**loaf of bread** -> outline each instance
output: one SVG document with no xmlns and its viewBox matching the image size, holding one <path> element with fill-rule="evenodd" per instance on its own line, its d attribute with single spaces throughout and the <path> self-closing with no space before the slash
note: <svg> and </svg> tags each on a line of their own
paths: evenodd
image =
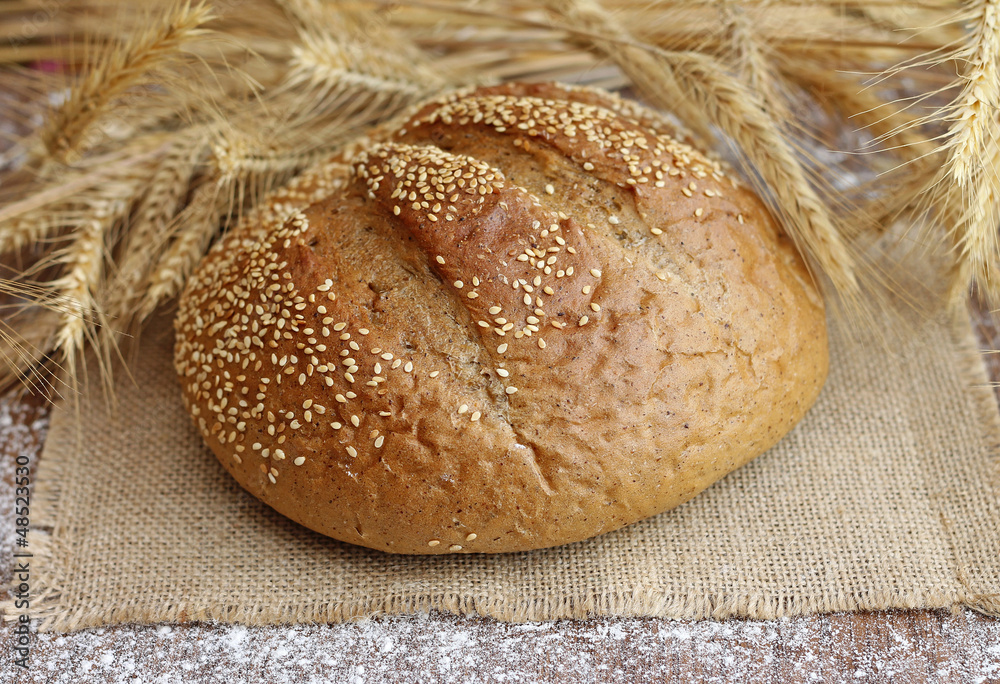
<svg viewBox="0 0 1000 684">
<path fill-rule="evenodd" d="M 716 162 L 671 132 L 664 118 L 604 92 L 547 84 L 511 84 L 444 94 L 278 192 L 217 244 L 189 281 L 177 314 L 175 359 L 185 401 L 203 437 L 226 469 L 250 493 L 295 521 L 338 540 L 395 553 L 508 552 L 565 544 L 605 533 L 677 506 L 775 444 L 812 406 L 825 380 L 828 363 L 824 305 L 802 259 L 757 197 Z"/>
</svg>

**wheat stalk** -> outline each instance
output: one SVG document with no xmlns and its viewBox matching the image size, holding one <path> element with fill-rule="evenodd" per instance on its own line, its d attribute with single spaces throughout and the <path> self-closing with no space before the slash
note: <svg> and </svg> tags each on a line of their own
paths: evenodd
<svg viewBox="0 0 1000 684">
<path fill-rule="evenodd" d="M 71 227 L 81 205 L 85 207 L 93 201 L 130 199 L 134 181 L 142 177 L 144 167 L 155 157 L 163 139 L 162 133 L 132 142 L 122 150 L 110 155 L 104 155 L 87 160 L 86 164 L 73 168 L 47 167 L 41 174 L 27 173 L 27 179 L 15 186 L 29 196 L 0 208 L 0 254 L 17 251 L 28 245 L 36 244 L 61 229 Z M 30 194 L 33 187 L 41 188 Z"/>
<path fill-rule="evenodd" d="M 145 284 L 144 291 L 136 310 L 137 316 L 141 321 L 152 314 L 160 304 L 179 293 L 187 277 L 191 273 L 220 227 L 221 222 L 232 206 L 231 183 L 221 184 L 215 181 L 205 181 L 195 192 L 188 206 L 175 217 L 173 224 L 175 239 L 164 252 Z"/>
<path fill-rule="evenodd" d="M 202 3 L 193 7 L 186 1 L 144 31 L 138 33 L 121 45 L 115 45 L 105 49 L 99 62 L 71 92 L 65 102 L 55 110 L 40 135 L 41 144 L 51 157 L 65 163 L 95 142 L 87 137 L 94 125 L 109 109 L 112 102 L 133 87 L 147 81 L 153 71 L 178 58 L 184 45 L 205 34 L 200 27 L 213 17 L 210 8 Z"/>
<path fill-rule="evenodd" d="M 635 44 L 635 40 L 616 18 L 607 12 L 595 0 L 548 0 L 547 5 L 552 12 L 570 21 L 575 28 L 585 31 L 595 47 L 611 57 L 650 101 L 679 117 L 689 129 L 705 139 L 711 139 L 711 133 L 706 125 L 702 114 L 678 82 L 672 70 L 666 68 L 652 55 Z"/>
<path fill-rule="evenodd" d="M 147 183 L 147 190 L 135 208 L 129 228 L 118 246 L 120 257 L 116 269 L 115 286 L 109 289 L 107 300 L 103 303 L 106 310 L 123 322 L 131 317 L 137 295 L 169 240 L 168 229 L 175 216 L 183 207 L 184 197 L 203 159 L 207 135 L 203 129 L 197 127 L 181 134 L 161 160 Z"/>
<path fill-rule="evenodd" d="M 91 311 L 95 311 L 96 295 L 104 276 L 103 262 L 106 247 L 105 242 L 110 221 L 109 208 L 105 208 L 97 218 L 86 220 L 79 226 L 70 245 L 58 256 L 57 262 L 65 267 L 64 274 L 50 284 L 52 289 L 71 304 L 68 311 L 62 313 L 53 340 L 54 347 L 61 352 L 67 366 L 75 368 L 79 352 L 83 350 Z"/>
<path fill-rule="evenodd" d="M 722 4 L 721 13 L 725 28 L 725 34 L 732 47 L 731 52 L 739 74 L 747 85 L 750 91 L 756 93 L 767 108 L 772 117 L 778 121 L 790 122 L 794 120 L 787 105 L 788 98 L 779 85 L 776 78 L 780 73 L 771 64 L 767 56 L 767 47 L 759 38 L 753 27 L 746 11 L 739 5 L 727 0 Z M 765 12 L 770 3 L 764 2 L 761 9 Z"/>
<path fill-rule="evenodd" d="M 979 0 L 971 17 L 975 21 L 976 29 L 971 42 L 958 56 L 967 65 L 961 76 L 963 86 L 946 117 L 951 123 L 945 143 L 947 158 L 939 179 L 948 205 L 962 207 L 959 220 L 955 223 L 953 241 L 958 246 L 960 258 L 966 261 L 955 270 L 962 280 L 951 292 L 961 291 L 970 278 L 994 303 L 1000 303 L 1000 283 L 996 283 L 995 264 L 997 253 L 995 198 L 994 189 L 997 183 L 997 175 L 992 152 L 996 147 L 997 112 L 1000 105 L 1000 0 Z"/>
<path fill-rule="evenodd" d="M 1000 302 L 1000 262 L 1000 236 L 998 232 L 998 221 L 1000 214 L 1000 149 L 995 133 L 983 140 L 978 161 L 982 166 L 973 182 L 967 183 L 962 195 L 963 201 L 952 207 L 952 213 L 956 215 L 954 223 L 956 229 L 952 231 L 953 244 L 958 257 L 952 273 L 950 294 L 952 301 L 964 303 L 968 296 L 970 282 L 974 284 L 980 295 L 990 302 Z M 946 200 L 955 201 L 955 191 Z"/>
<path fill-rule="evenodd" d="M 678 100 L 686 103 L 686 111 L 694 111 L 717 126 L 733 140 L 765 182 L 792 237 L 812 257 L 837 291 L 849 301 L 856 301 L 860 294 L 855 261 L 822 200 L 812 186 L 793 149 L 759 97 L 726 72 L 725 68 L 713 58 L 699 53 L 667 51 L 629 41 L 628 49 L 611 47 L 626 73 L 647 75 L 652 72 L 666 74 Z M 597 20 L 607 24 L 610 20 L 589 0 L 571 0 L 573 8 L 566 8 L 563 0 L 554 0 L 567 15 L 582 20 L 584 30 L 592 31 Z M 637 62 L 632 61 L 633 56 L 640 56 Z"/>
<path fill-rule="evenodd" d="M 713 121 L 734 140 L 766 184 L 766 189 L 774 195 L 777 207 L 792 237 L 807 254 L 812 256 L 838 292 L 851 300 L 859 295 L 855 261 L 836 226 L 826 206 L 810 183 L 795 153 L 773 120 L 764 114 L 765 109 L 756 97 L 723 71 L 712 59 L 703 55 L 688 53 L 666 53 L 662 57 L 672 68 L 678 80 Z"/>
</svg>

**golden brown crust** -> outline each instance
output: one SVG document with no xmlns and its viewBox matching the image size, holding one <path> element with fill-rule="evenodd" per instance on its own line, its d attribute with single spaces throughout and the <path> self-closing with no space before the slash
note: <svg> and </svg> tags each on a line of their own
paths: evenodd
<svg viewBox="0 0 1000 684">
<path fill-rule="evenodd" d="M 802 261 L 757 198 L 726 176 L 722 167 L 669 135 L 662 119 L 599 91 L 515 84 L 447 95 L 418 109 L 405 124 L 305 177 L 215 247 L 189 285 L 178 314 L 176 360 L 189 408 L 216 456 L 246 489 L 290 518 L 337 539 L 397 553 L 494 552 L 539 548 L 592 537 L 678 505 L 774 444 L 813 404 L 827 373 L 824 309 Z"/>
</svg>

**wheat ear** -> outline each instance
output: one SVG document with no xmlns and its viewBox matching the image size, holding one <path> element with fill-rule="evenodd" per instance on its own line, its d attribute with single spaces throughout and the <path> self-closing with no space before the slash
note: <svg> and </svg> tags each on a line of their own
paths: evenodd
<svg viewBox="0 0 1000 684">
<path fill-rule="evenodd" d="M 66 101 L 53 112 L 41 133 L 41 143 L 51 157 L 61 162 L 68 162 L 81 151 L 93 144 L 88 135 L 96 123 L 108 110 L 110 105 L 130 88 L 145 82 L 153 71 L 178 58 L 184 45 L 205 33 L 200 27 L 212 18 L 212 11 L 203 3 L 192 7 L 188 1 L 168 12 L 151 26 L 119 45 L 106 46 L 98 62 L 72 91 Z"/>
<path fill-rule="evenodd" d="M 959 258 L 965 261 L 955 272 L 963 278 L 969 277 L 995 303 L 1000 302 L 1000 284 L 996 283 L 995 267 L 998 256 L 994 204 L 998 178 L 992 151 L 996 149 L 997 112 L 1000 105 L 1000 0 L 981 0 L 975 6 L 976 29 L 968 47 L 959 54 L 966 66 L 961 78 L 963 85 L 948 117 L 951 122 L 946 143 L 948 157 L 940 178 L 950 204 L 964 207 L 956 224 L 953 242 L 959 247 Z M 952 288 L 953 294 L 968 285 L 967 281 Z"/>
<path fill-rule="evenodd" d="M 103 217 L 89 219 L 79 225 L 73 235 L 73 240 L 56 259 L 64 268 L 63 275 L 51 283 L 51 287 L 72 304 L 60 317 L 59 326 L 54 335 L 53 344 L 60 352 L 67 368 L 77 368 L 78 354 L 83 351 L 96 307 L 96 294 L 102 282 L 104 273 L 104 260 L 109 222 Z"/>
<path fill-rule="evenodd" d="M 812 257 L 837 291 L 851 299 L 859 294 L 855 260 L 837 228 L 829 211 L 812 186 L 794 151 L 755 94 L 751 93 L 732 77 L 711 57 L 694 53 L 661 53 L 663 59 L 673 71 L 678 81 L 703 112 L 731 138 L 766 183 L 766 191 L 773 194 L 779 212 L 785 219 L 785 226 L 801 248 Z"/>
<path fill-rule="evenodd" d="M 147 318 L 162 303 L 178 294 L 218 231 L 223 217 L 233 204 L 231 183 L 220 184 L 214 180 L 207 180 L 198 187 L 189 203 L 174 219 L 173 224 L 175 235 L 174 240 L 164 252 L 145 285 L 143 295 L 137 308 L 137 315 L 140 320 Z"/>
<path fill-rule="evenodd" d="M 203 160 L 205 152 L 206 133 L 200 126 L 177 134 L 177 140 L 159 163 L 149 180 L 143 195 L 132 213 L 129 229 L 123 236 L 117 249 L 119 255 L 114 284 L 108 291 L 104 307 L 106 311 L 124 323 L 130 318 L 136 301 L 141 298 L 141 289 L 169 240 L 168 226 L 180 210 L 191 183 Z"/>
<path fill-rule="evenodd" d="M 968 183 L 960 195 L 952 191 L 950 200 L 957 203 L 960 196 L 962 202 L 952 208 L 956 229 L 951 232 L 958 261 L 952 269 L 949 295 L 953 306 L 964 304 L 968 296 L 970 282 L 974 285 L 985 300 L 995 304 L 1000 302 L 1000 280 L 998 270 L 1000 258 L 1000 236 L 998 232 L 998 221 L 1000 214 L 1000 146 L 995 136 L 991 135 L 983 141 L 983 149 L 979 151 L 982 167 L 973 182 Z"/>
<path fill-rule="evenodd" d="M 647 51 L 636 45 L 635 39 L 617 19 L 593 0 L 547 0 L 547 5 L 556 15 L 589 34 L 591 41 L 598 50 L 610 56 L 629 77 L 632 82 L 648 100 L 676 116 L 696 134 L 707 140 L 712 138 L 703 114 L 678 82 L 672 70 L 663 67 L 662 63 Z M 606 40 L 595 36 L 607 36 Z"/>
<path fill-rule="evenodd" d="M 651 73 L 667 74 L 669 83 L 676 95 L 677 102 L 663 103 L 668 109 L 681 102 L 687 110 L 698 112 L 698 120 L 715 124 L 734 142 L 766 184 L 765 191 L 775 199 L 775 206 L 792 238 L 814 260 L 836 290 L 849 302 L 858 302 L 860 293 L 855 260 L 827 208 L 811 184 L 795 152 L 759 97 L 730 75 L 716 59 L 699 53 L 667 51 L 627 39 L 627 46 L 614 41 L 606 48 L 622 60 L 621 67 L 640 83 Z M 549 0 L 565 16 L 582 22 L 581 29 L 591 32 L 595 21 L 611 22 L 611 18 L 590 0 Z"/>
<path fill-rule="evenodd" d="M 789 122 L 794 120 L 788 106 L 788 96 L 782 89 L 777 78 L 778 72 L 771 63 L 768 57 L 768 46 L 761 41 L 753 27 L 744 8 L 727 0 L 721 7 L 721 12 L 726 34 L 732 47 L 731 61 L 736 64 L 736 71 L 752 92 L 756 93 L 776 120 Z M 757 12 L 766 12 L 770 2 L 764 2 Z"/>
</svg>

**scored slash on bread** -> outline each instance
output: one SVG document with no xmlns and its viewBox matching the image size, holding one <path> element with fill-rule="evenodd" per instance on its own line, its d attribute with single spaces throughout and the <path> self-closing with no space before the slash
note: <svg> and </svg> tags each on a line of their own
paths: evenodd
<svg viewBox="0 0 1000 684">
<path fill-rule="evenodd" d="M 819 393 L 828 369 L 823 304 L 800 257 L 757 198 L 705 155 L 671 135 L 662 117 L 600 91 L 547 84 L 509 84 L 443 95 L 279 191 L 215 246 L 188 285 L 178 310 L 175 360 L 189 409 L 209 446 L 243 487 L 280 512 L 318 532 L 349 542 L 398 553 L 497 552 L 540 548 L 589 538 L 674 507 L 770 447 L 804 415 Z"/>
</svg>

